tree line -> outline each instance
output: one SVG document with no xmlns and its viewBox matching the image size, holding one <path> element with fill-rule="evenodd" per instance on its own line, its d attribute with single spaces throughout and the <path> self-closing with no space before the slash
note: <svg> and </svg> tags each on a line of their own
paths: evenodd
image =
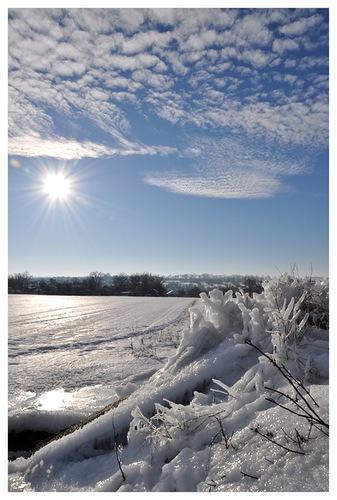
<svg viewBox="0 0 337 500">
<path fill-rule="evenodd" d="M 184 286 L 171 290 L 165 285 L 165 277 L 148 273 L 139 273 L 129 275 L 122 273 L 110 276 L 107 283 L 105 274 L 97 271 L 91 272 L 87 277 L 55 278 L 39 278 L 31 276 L 27 271 L 20 273 L 10 274 L 8 277 L 8 292 L 11 294 L 32 294 L 55 295 L 104 295 L 155 296 L 198 297 L 201 293 L 215 287 L 212 286 L 207 288 L 193 284 L 190 286 Z M 253 292 L 261 293 L 263 289 L 259 280 L 247 276 L 240 285 L 230 287 L 234 292 L 240 289 L 249 292 L 250 296 Z M 229 288 L 224 286 L 216 287 L 225 293 Z"/>
<path fill-rule="evenodd" d="M 111 284 L 105 283 L 104 274 L 96 271 L 85 277 L 76 277 L 63 279 L 57 278 L 36 278 L 32 276 L 27 272 L 11 274 L 8 278 L 8 292 L 13 293 L 59 295 L 123 295 L 146 296 L 164 296 L 167 292 L 163 282 L 163 277 L 146 273 L 126 275 L 127 274 L 119 274 L 111 277 Z"/>
</svg>

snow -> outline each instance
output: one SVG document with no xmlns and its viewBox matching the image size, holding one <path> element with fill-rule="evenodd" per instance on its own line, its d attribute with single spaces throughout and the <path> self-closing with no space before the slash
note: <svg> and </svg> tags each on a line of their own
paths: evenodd
<svg viewBox="0 0 337 500">
<path fill-rule="evenodd" d="M 183 328 L 188 322 L 187 309 L 194 300 L 183 298 L 46 296 L 23 295 L 9 295 L 9 430 L 33 430 L 58 431 L 89 415 L 129 393 L 160 368 L 174 349 Z"/>
<path fill-rule="evenodd" d="M 179 346 L 166 362 L 162 362 L 155 372 L 140 384 L 127 377 L 114 392 L 114 397 L 122 398 L 117 406 L 74 432 L 48 444 L 26 459 L 19 458 L 9 464 L 10 491 L 200 491 L 328 491 L 328 332 L 308 324 L 308 318 L 301 306 L 303 302 L 301 283 L 288 283 L 279 291 L 276 280 L 265 284 L 265 293 L 251 297 L 238 293 L 235 298 L 230 291 L 224 295 L 218 290 L 205 294 L 190 309 L 190 325 L 183 330 Z M 55 395 L 64 409 L 72 403 L 67 391 L 58 389 Z M 41 403 L 50 405 L 50 395 L 43 394 Z M 290 380 L 282 365 L 295 377 Z M 125 476 L 124 481 L 118 464 L 119 460 Z M 294 378 L 302 381 L 305 389 Z"/>
<path fill-rule="evenodd" d="M 280 441 L 286 431 L 290 436 L 295 427 L 305 435 L 308 429 L 306 423 L 297 417 L 279 408 L 275 407 L 257 413 L 255 417 L 237 433 L 233 442 L 236 450 L 224 450 L 223 444 L 219 444 L 213 447 L 207 479 L 197 486 L 199 491 L 208 491 L 210 477 L 218 485 L 211 490 L 220 491 L 271 491 L 326 491 L 328 487 L 328 473 L 327 469 L 328 451 L 328 441 L 324 435 L 318 432 L 313 436 L 313 440 L 305 448 L 306 454 L 303 456 L 288 452 L 255 435 L 250 429 L 258 426 L 274 433 L 274 438 Z M 328 395 L 327 386 L 316 386 L 311 386 L 311 392 L 320 404 L 322 415 L 327 416 L 327 405 Z M 257 480 L 242 476 L 241 471 L 259 478 Z M 225 478 L 221 477 L 226 474 Z"/>
</svg>

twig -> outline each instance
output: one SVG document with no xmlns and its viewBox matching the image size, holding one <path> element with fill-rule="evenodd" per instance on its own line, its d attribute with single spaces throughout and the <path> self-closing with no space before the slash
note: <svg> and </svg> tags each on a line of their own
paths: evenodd
<svg viewBox="0 0 337 500">
<path fill-rule="evenodd" d="M 284 449 L 293 453 L 304 455 L 306 454 L 303 452 L 291 449 L 273 440 L 259 431 L 257 428 L 251 428 L 251 430 L 252 430 L 269 441 L 278 446 Z"/>
<path fill-rule="evenodd" d="M 295 444 L 298 444 L 298 441 L 293 438 L 282 428 L 282 431 L 286 437 L 288 442 L 291 442 Z"/>
<path fill-rule="evenodd" d="M 122 468 L 121 460 L 117 442 L 116 439 L 117 438 L 115 426 L 113 417 L 112 419 L 112 423 L 114 435 L 114 448 L 118 465 L 120 471 L 124 482 L 126 479 L 126 477 Z"/>
<path fill-rule="evenodd" d="M 324 431 L 318 427 L 313 423 L 312 422 L 313 427 L 314 427 L 328 437 L 329 437 L 329 433 L 328 433 Z M 321 425 L 320 423 L 319 425 Z"/>
<path fill-rule="evenodd" d="M 311 406 L 299 390 L 295 385 L 293 381 L 294 380 L 302 387 L 304 386 L 298 383 L 286 368 L 282 365 L 285 371 L 276 363 L 277 362 L 265 353 L 258 347 L 252 343 L 248 338 L 244 341 L 249 345 L 254 348 L 270 361 L 280 372 L 289 383 L 293 387 L 296 392 L 316 418 L 315 419 L 311 414 L 310 418 L 314 418 L 314 420 L 324 427 L 329 428 L 329 424 L 325 423 L 321 418 Z"/>
<path fill-rule="evenodd" d="M 209 418 L 214 417 L 228 410 L 222 410 L 213 414 L 206 414 L 205 413 L 205 419 L 203 420 L 198 424 L 194 427 L 193 432 L 194 432 L 199 428 L 204 425 L 204 424 Z M 194 420 L 199 420 L 200 416 L 196 416 L 186 420 L 186 423 L 188 423 Z M 204 415 L 201 415 L 202 418 Z"/>
<path fill-rule="evenodd" d="M 217 483 L 212 479 L 210 481 L 206 483 L 209 487 L 209 492 L 211 492 L 211 488 L 215 488 L 217 487 Z"/>
<path fill-rule="evenodd" d="M 229 449 L 230 446 L 234 447 L 231 442 L 234 432 L 232 432 L 230 436 L 226 435 L 221 421 L 219 418 L 215 417 L 216 421 L 218 422 L 220 427 L 220 431 L 224 439 L 226 449 Z"/>
<path fill-rule="evenodd" d="M 318 403 L 315 400 L 308 390 L 305 388 L 304 384 L 293 376 L 286 367 L 282 364 L 282 368 L 285 370 L 289 377 L 290 377 L 298 383 L 298 384 L 305 392 L 311 399 L 315 405 L 315 406 L 319 407 Z"/>
<path fill-rule="evenodd" d="M 310 425 L 307 437 L 306 438 L 307 441 L 309 441 L 311 433 L 313 426 L 312 420 L 311 422 L 310 420 Z"/>
<path fill-rule="evenodd" d="M 252 478 L 258 480 L 259 478 L 255 476 L 249 474 L 242 471 L 240 471 L 243 476 Z"/>
<path fill-rule="evenodd" d="M 302 449 L 302 445 L 305 440 L 305 438 L 300 434 L 296 428 L 295 427 L 296 436 L 298 445 L 300 449 Z"/>
<path fill-rule="evenodd" d="M 288 399 L 292 402 L 300 409 L 305 413 L 306 413 L 307 417 L 312 418 L 312 415 L 295 400 L 290 396 L 284 393 L 283 392 L 267 386 L 265 386 L 265 389 L 269 390 L 281 395 Z M 288 409 L 287 407 L 286 409 Z"/>
<path fill-rule="evenodd" d="M 215 442 L 219 435 L 221 434 L 221 430 L 219 430 L 213 437 L 209 445 L 211 447 Z"/>
<path fill-rule="evenodd" d="M 297 415 L 297 416 L 312 420 L 314 418 L 311 416 L 309 417 L 306 415 L 301 414 L 289 408 L 284 406 L 277 402 L 273 399 L 269 398 L 265 398 L 265 400 L 271 402 L 276 405 L 288 411 L 293 414 Z M 317 421 L 315 418 L 314 420 L 317 422 Z"/>
</svg>

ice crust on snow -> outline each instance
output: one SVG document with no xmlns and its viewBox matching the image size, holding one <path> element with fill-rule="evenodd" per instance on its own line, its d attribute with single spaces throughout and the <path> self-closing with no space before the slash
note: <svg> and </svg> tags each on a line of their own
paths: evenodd
<svg viewBox="0 0 337 500">
<path fill-rule="evenodd" d="M 276 280 L 264 284 L 265 291 L 250 298 L 248 294 L 227 292 L 224 296 L 218 289 L 201 296 L 200 301 L 190 308 L 190 327 L 185 330 L 176 352 L 159 371 L 140 387 L 128 386 L 119 394 L 128 396 L 117 408 L 71 434 L 49 444 L 27 459 L 18 459 L 10 464 L 10 489 L 31 489 L 35 491 L 284 491 L 326 491 L 328 487 L 328 437 L 317 428 L 312 430 L 312 439 L 302 443 L 304 455 L 288 452 L 258 435 L 251 429 L 258 428 L 280 442 L 294 447 L 295 429 L 303 436 L 308 434 L 309 422 L 266 400 L 268 386 L 293 396 L 293 390 L 277 368 L 245 341 L 250 341 L 305 382 L 307 389 L 319 404 L 319 414 L 326 422 L 328 418 L 328 343 L 327 332 L 307 323 L 308 318 L 301 308 L 304 299 L 299 286 L 291 283 L 278 288 Z M 126 480 L 121 479 L 114 448 L 114 433 L 122 437 L 123 449 L 119 451 Z M 285 400 L 284 406 L 292 409 L 291 403 Z M 230 444 L 226 446 L 225 435 Z"/>
</svg>

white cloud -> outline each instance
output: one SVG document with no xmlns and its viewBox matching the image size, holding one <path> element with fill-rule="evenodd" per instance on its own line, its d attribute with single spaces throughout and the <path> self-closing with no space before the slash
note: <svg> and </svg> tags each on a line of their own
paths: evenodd
<svg viewBox="0 0 337 500">
<path fill-rule="evenodd" d="M 9 117 L 8 124 L 9 136 L 20 135 L 33 131 L 41 133 L 51 133 L 54 125 L 52 118 L 39 107 L 35 105 L 20 92 L 16 89 L 10 86 L 9 89 Z"/>
<path fill-rule="evenodd" d="M 282 54 L 286 51 L 296 50 L 299 48 L 299 44 L 293 40 L 289 38 L 284 38 L 280 39 L 276 39 L 273 41 L 272 50 L 277 53 Z"/>
<path fill-rule="evenodd" d="M 164 146 L 148 146 L 140 144 L 136 144 L 129 148 L 113 148 L 103 144 L 99 144 L 88 141 L 79 142 L 79 141 L 55 137 L 48 138 L 44 138 L 38 135 L 23 135 L 25 136 L 14 137 L 10 138 L 8 148 L 9 155 L 23 156 L 28 157 L 49 157 L 66 160 L 106 157 L 118 155 L 126 156 L 131 155 L 166 155 L 178 152 L 175 148 Z"/>
<path fill-rule="evenodd" d="M 302 58 L 301 59 L 298 65 L 298 66 L 301 70 L 305 70 L 311 68 L 324 67 L 322 66 L 328 67 L 329 61 L 327 56 L 306 56 Z"/>
<path fill-rule="evenodd" d="M 301 35 L 318 24 L 322 22 L 323 19 L 321 15 L 317 14 L 310 17 L 306 17 L 301 19 L 285 25 L 279 28 L 279 31 L 284 34 L 290 36 L 294 36 Z"/>
<path fill-rule="evenodd" d="M 141 53 L 134 56 L 128 56 L 117 54 L 109 55 L 108 67 L 120 69 L 124 71 L 133 71 L 137 69 L 147 68 L 152 67 L 159 63 L 160 59 L 156 56 L 151 54 L 145 53 Z"/>
<path fill-rule="evenodd" d="M 260 67 L 266 66 L 269 62 L 271 58 L 271 54 L 258 49 L 253 50 L 249 49 L 245 49 L 242 54 L 242 59 L 251 63 L 253 66 Z"/>
<path fill-rule="evenodd" d="M 141 82 L 155 88 L 164 89 L 169 89 L 172 85 L 171 79 L 165 75 L 156 74 L 148 70 L 138 70 L 132 73 L 132 77 L 134 81 Z"/>
<path fill-rule="evenodd" d="M 244 172 L 237 171 L 235 175 L 226 175 L 225 171 L 222 175 L 216 176 L 212 175 L 204 176 L 193 175 L 187 176 L 177 174 L 173 175 L 168 174 L 164 177 L 160 176 L 146 176 L 144 180 L 149 184 L 179 194 L 215 198 L 240 199 L 266 198 L 273 196 L 280 191 L 282 186 L 279 180 L 258 173 Z"/>
<path fill-rule="evenodd" d="M 112 89 L 119 88 L 123 88 L 127 89 L 131 92 L 137 91 L 142 86 L 140 83 L 136 82 L 133 81 L 128 78 L 121 76 L 112 76 L 108 75 L 104 75 L 104 86 L 109 88 Z"/>
<path fill-rule="evenodd" d="M 128 92 L 113 92 L 112 97 L 112 98 L 120 102 L 122 102 L 124 103 L 128 101 L 134 103 L 132 104 L 138 105 L 137 97 L 133 94 Z"/>
<path fill-rule="evenodd" d="M 326 46 L 326 34 L 320 32 L 319 40 L 306 37 L 294 39 L 305 27 L 318 26 L 322 16 L 308 10 L 272 9 L 241 10 L 237 9 L 193 9 L 193 16 L 190 9 L 70 9 L 19 9 L 11 11 L 9 22 L 10 112 L 9 119 L 10 136 L 18 138 L 36 133 L 45 138 L 60 136 L 55 123 L 67 123 L 67 128 L 77 135 L 71 127 L 83 126 L 83 137 L 87 126 L 93 126 L 118 154 L 140 154 L 157 154 L 153 147 L 142 144 L 133 134 L 133 119 L 154 114 L 172 124 L 178 141 L 182 133 L 188 134 L 188 124 L 206 131 L 215 129 L 276 139 L 282 143 L 321 146 L 327 144 L 328 121 L 327 106 L 327 56 L 312 54 L 318 42 Z M 270 80 L 286 85 L 287 93 L 269 86 Z M 288 75 L 282 70 L 283 64 L 293 70 Z M 304 72 L 300 79 L 296 73 L 300 70 Z M 292 50 L 292 59 L 285 58 Z"/>
<path fill-rule="evenodd" d="M 153 176 L 149 175 L 144 178 L 145 182 L 150 185 L 165 189 L 174 193 L 195 196 L 210 198 L 244 199 L 263 198 L 268 198 L 283 190 L 284 188 L 279 180 L 272 177 L 264 176 L 257 172 L 246 172 L 238 171 L 234 174 L 228 174 L 224 172 L 214 176 L 212 172 L 207 176 L 189 175 L 172 174 Z"/>
<path fill-rule="evenodd" d="M 130 33 L 134 33 L 136 31 L 142 26 L 145 21 L 145 16 L 144 9 L 133 9 L 129 8 L 127 9 L 119 9 L 116 13 L 116 23 L 123 29 Z"/>
<path fill-rule="evenodd" d="M 188 68 L 183 64 L 182 60 L 184 59 L 180 53 L 176 51 L 172 51 L 170 52 L 166 51 L 163 55 L 166 61 L 170 64 L 171 68 L 175 74 L 177 74 L 181 76 L 184 76 L 187 72 L 188 74 Z"/>
<path fill-rule="evenodd" d="M 174 37 L 171 31 L 164 32 L 160 32 L 153 30 L 149 30 L 151 31 L 137 33 L 130 38 L 126 39 L 122 45 L 121 50 L 126 54 L 133 54 L 145 51 L 153 46 L 158 47 L 166 47 Z"/>
<path fill-rule="evenodd" d="M 211 46 L 216 42 L 218 38 L 218 33 L 214 30 L 207 30 L 197 34 L 193 34 L 185 41 L 181 44 L 184 50 L 196 51 L 203 50 L 207 47 Z"/>
<path fill-rule="evenodd" d="M 192 34 L 197 33 L 210 26 L 215 28 L 224 29 L 232 26 L 239 13 L 238 9 L 224 9 L 224 10 L 209 8 L 193 9 L 193 15 L 191 15 L 191 9 L 182 9 L 176 8 L 174 9 L 166 8 L 164 9 L 149 9 L 147 12 L 148 18 L 152 20 L 155 23 L 163 24 L 174 29 L 178 37 L 185 38 L 189 37 Z"/>
<path fill-rule="evenodd" d="M 285 59 L 284 62 L 284 66 L 287 68 L 293 68 L 298 65 L 298 61 L 297 63 L 296 59 Z"/>
<path fill-rule="evenodd" d="M 67 160 L 84 158 L 86 157 L 97 158 L 101 156 L 113 155 L 117 153 L 116 149 L 107 148 L 106 146 L 89 142 L 80 143 L 74 140 L 68 140 L 61 138 L 47 139 L 36 136 L 22 136 L 18 137 L 12 138 L 9 141 L 9 154 L 14 155 L 32 157 L 50 157 Z"/>
<path fill-rule="evenodd" d="M 100 89 L 94 88 L 87 93 L 87 95 L 90 94 L 90 97 L 95 100 L 101 101 L 105 101 L 109 100 L 110 94 L 107 92 Z"/>
<path fill-rule="evenodd" d="M 272 38 L 272 34 L 267 25 L 268 24 L 266 16 L 259 12 L 255 13 L 249 14 L 237 20 L 233 27 L 231 34 L 234 38 L 238 46 L 249 46 L 254 45 L 265 46 L 269 44 Z"/>
<path fill-rule="evenodd" d="M 55 39 L 62 39 L 62 31 L 60 27 L 58 22 L 53 19 L 50 15 L 50 12 L 46 9 L 19 9 L 15 11 L 17 19 L 22 20 L 21 27 L 21 33 L 25 31 L 24 25 L 25 25 L 36 32 L 44 34 L 50 36 Z M 10 17 L 14 9 L 10 9 L 9 13 Z"/>
<path fill-rule="evenodd" d="M 235 199 L 267 198 L 287 189 L 283 181 L 284 176 L 299 174 L 304 172 L 304 164 L 296 159 L 287 160 L 275 152 L 272 147 L 265 146 L 260 150 L 258 144 L 254 145 L 231 139 L 214 139 L 214 140 L 199 138 L 194 144 L 185 150 L 185 154 L 191 159 L 192 166 L 188 171 L 154 172 L 146 175 L 143 180 L 148 184 L 180 194 L 208 197 Z"/>
<path fill-rule="evenodd" d="M 212 68 L 210 68 L 210 72 L 215 73 L 224 73 L 233 66 L 232 62 L 230 62 L 226 61 L 219 64 L 214 65 L 214 67 Z"/>
<path fill-rule="evenodd" d="M 61 61 L 56 61 L 53 65 L 52 69 L 55 75 L 57 76 L 66 77 L 70 77 L 78 75 L 82 75 L 85 72 L 86 68 L 85 64 L 68 60 L 65 60 Z"/>
<path fill-rule="evenodd" d="M 284 77 L 284 81 L 289 83 L 291 84 L 295 83 L 298 79 L 299 78 L 295 75 L 291 74 L 285 74 Z"/>
</svg>

